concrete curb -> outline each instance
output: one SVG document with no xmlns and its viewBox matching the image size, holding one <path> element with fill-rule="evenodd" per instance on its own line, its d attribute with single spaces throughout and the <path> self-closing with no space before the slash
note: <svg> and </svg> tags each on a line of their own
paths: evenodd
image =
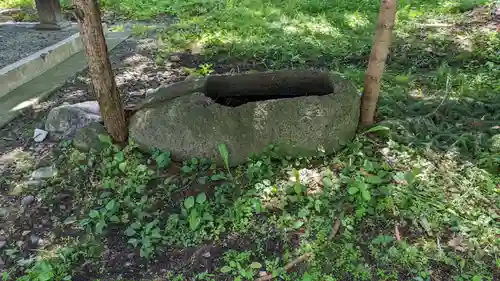
<svg viewBox="0 0 500 281">
<path fill-rule="evenodd" d="M 38 51 L 31 55 L 4 67 L 0 71 L 0 93 L 0 97 L 4 96 L 15 89 L 24 84 L 39 76 L 48 70 L 59 64 L 73 55 L 83 50 L 83 45 L 77 24 L 74 24 L 66 29 L 75 29 L 75 34 L 50 46 Z M 22 26 L 30 29 L 34 23 L 30 23 L 22 25 L 17 24 L 16 26 Z M 107 34 L 107 28 L 104 24 L 103 29 Z"/>
<path fill-rule="evenodd" d="M 6 95 L 0 97 L 0 128 L 2 127 L 26 110 L 41 102 L 57 89 L 66 83 L 66 81 L 87 68 L 87 58 L 82 50 L 68 57 L 60 63 L 37 76 L 32 77 L 32 79 L 11 91 Z M 108 47 L 108 51 L 110 51 L 130 36 L 130 32 L 105 32 Z"/>
</svg>

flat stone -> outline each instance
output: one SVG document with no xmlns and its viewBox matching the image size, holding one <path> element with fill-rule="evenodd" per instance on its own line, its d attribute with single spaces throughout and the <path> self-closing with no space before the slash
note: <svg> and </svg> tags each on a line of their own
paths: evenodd
<svg viewBox="0 0 500 281">
<path fill-rule="evenodd" d="M 99 105 L 97 101 L 89 101 L 70 105 L 63 105 L 53 108 L 49 113 L 45 125 L 45 130 L 49 132 L 51 136 L 56 139 L 67 139 L 74 136 L 78 129 L 85 127 L 92 123 L 101 122 L 100 109 Z"/>
<path fill-rule="evenodd" d="M 87 152 L 91 150 L 100 151 L 105 147 L 98 137 L 101 135 L 108 135 L 107 131 L 101 123 L 93 123 L 83 128 L 78 129 L 73 140 L 73 146 L 78 149 L 82 151 Z"/>
<path fill-rule="evenodd" d="M 33 182 L 34 180 L 47 179 L 57 176 L 58 172 L 56 168 L 53 166 L 48 166 L 46 167 L 42 167 L 32 172 L 31 179 Z"/>
<path fill-rule="evenodd" d="M 4 248 L 7 243 L 8 242 L 0 240 L 0 250 L 1 248 L 2 250 L 3 246 Z"/>
<path fill-rule="evenodd" d="M 41 180 L 27 180 L 29 181 L 25 181 L 26 186 L 30 187 L 34 187 L 39 186 L 43 183 L 42 182 Z"/>
<path fill-rule="evenodd" d="M 219 165 L 224 163 L 219 151 L 219 145 L 225 144 L 229 153 L 229 165 L 235 166 L 245 163 L 250 155 L 262 153 L 266 147 L 272 144 L 279 148 L 279 153 L 284 156 L 303 157 L 318 155 L 319 150 L 327 154 L 333 153 L 352 140 L 355 135 L 359 118 L 360 97 L 358 92 L 352 83 L 327 72 L 290 70 L 273 72 L 214 76 L 203 79 L 187 80 L 158 89 L 135 114 L 130 121 L 129 134 L 131 139 L 145 149 L 157 148 L 171 153 L 173 160 L 184 161 L 195 157 L 215 160 Z M 261 96 L 256 97 L 255 92 Z"/>
</svg>

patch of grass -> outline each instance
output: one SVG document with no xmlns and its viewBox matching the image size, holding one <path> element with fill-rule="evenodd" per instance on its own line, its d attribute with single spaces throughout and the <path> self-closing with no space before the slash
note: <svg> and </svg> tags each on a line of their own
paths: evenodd
<svg viewBox="0 0 500 281">
<path fill-rule="evenodd" d="M 34 6 L 34 1 L 26 0 L 3 0 L 1 1 L 0 2 L 0 8 L 33 8 Z"/>
</svg>

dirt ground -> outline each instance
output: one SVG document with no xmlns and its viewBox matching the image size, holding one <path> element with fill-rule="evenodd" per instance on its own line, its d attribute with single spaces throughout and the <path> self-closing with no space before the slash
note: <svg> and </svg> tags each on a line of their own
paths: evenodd
<svg viewBox="0 0 500 281">
<path fill-rule="evenodd" d="M 18 184 L 28 179 L 33 170 L 49 165 L 57 161 L 57 142 L 49 138 L 39 144 L 33 140 L 33 133 L 35 128 L 44 128 L 45 117 L 52 108 L 65 103 L 71 104 L 96 99 L 90 91 L 87 71 L 78 74 L 55 92 L 46 100 L 35 107 L 26 111 L 19 117 L 0 129 L 0 225 L 0 242 L 2 247 L 14 244 L 21 245 L 24 250 L 22 254 L 26 259 L 41 241 L 55 238 L 50 236 L 63 236 L 69 233 L 57 233 L 55 223 L 58 216 L 71 211 L 71 200 L 67 194 L 61 193 L 60 202 L 53 202 L 49 205 L 39 201 L 24 208 L 22 201 L 27 200 L 27 196 L 19 196 L 14 190 Z M 161 85 L 176 82 L 183 79 L 186 75 L 181 64 L 177 62 L 173 63 L 168 62 L 159 66 L 155 64 L 155 44 L 154 39 L 148 38 L 144 39 L 130 38 L 122 43 L 109 54 L 116 76 L 117 85 L 126 105 L 134 104 L 146 96 L 147 92 Z M 0 267 L 8 266 L 0 254 Z M 110 244 L 121 243 L 111 239 Z"/>
</svg>

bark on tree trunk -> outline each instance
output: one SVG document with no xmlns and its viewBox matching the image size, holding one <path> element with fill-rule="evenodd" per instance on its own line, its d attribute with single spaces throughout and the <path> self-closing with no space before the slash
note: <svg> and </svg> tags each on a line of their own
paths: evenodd
<svg viewBox="0 0 500 281">
<path fill-rule="evenodd" d="M 108 56 L 108 52 L 103 30 L 100 11 L 96 0 L 74 0 L 74 13 L 79 25 L 82 39 L 86 55 L 88 60 L 89 72 L 94 90 L 98 100 L 102 117 L 105 125 L 108 132 L 115 141 L 122 142 L 126 142 L 128 135 L 128 130 L 125 115 L 120 96 L 118 92 L 110 61 Z"/>
<path fill-rule="evenodd" d="M 361 98 L 360 115 L 360 128 L 364 128 L 373 124 L 376 109 L 380 91 L 380 82 L 385 68 L 385 64 L 389 51 L 389 47 L 391 43 L 397 7 L 396 4 L 397 0 L 382 0 L 379 12 L 377 26 L 367 70 L 365 76 L 363 97 Z"/>
</svg>

